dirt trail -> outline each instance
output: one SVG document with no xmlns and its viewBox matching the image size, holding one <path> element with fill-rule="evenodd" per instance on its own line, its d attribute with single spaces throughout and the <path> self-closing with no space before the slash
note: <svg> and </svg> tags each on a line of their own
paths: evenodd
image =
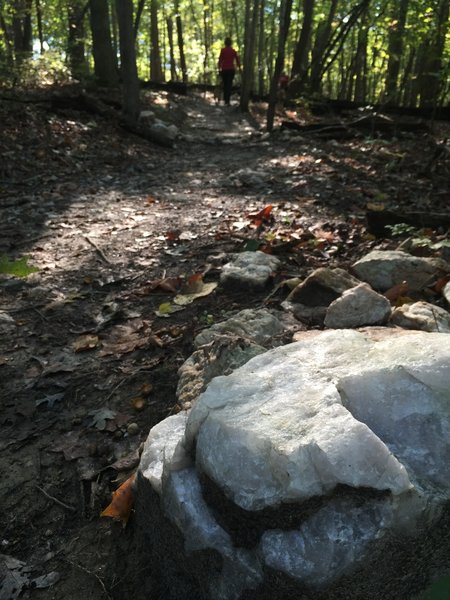
<svg viewBox="0 0 450 600">
<path fill-rule="evenodd" d="M 38 106 L 2 106 L 9 123 L 1 143 L 4 161 L 0 168 L 0 253 L 14 259 L 25 255 L 40 270 L 24 279 L 5 277 L 0 281 L 0 472 L 5 474 L 0 492 L 2 553 L 10 558 L 5 574 L 18 578 L 17 598 L 88 600 L 158 597 L 157 565 L 144 565 L 133 543 L 133 518 L 126 529 L 98 515 L 115 487 L 135 469 L 140 445 L 154 424 L 176 410 L 176 371 L 192 350 L 192 338 L 200 329 L 238 309 L 260 304 L 264 295 L 213 294 L 164 319 L 154 313 L 174 296 L 157 285 L 158 280 L 204 273 L 205 280 L 215 281 L 229 253 L 241 250 L 250 242 L 284 242 L 300 230 L 307 239 L 321 239 L 311 231 L 329 232 L 320 243 L 305 244 L 301 252 L 284 255 L 284 275 L 302 275 L 320 265 L 344 266 L 375 243 L 363 237 L 365 202 L 385 198 L 399 205 L 416 197 L 424 209 L 442 193 L 441 182 L 416 177 L 414 139 L 392 143 L 353 141 L 343 144 L 279 132 L 268 138 L 258 124 L 258 113 L 245 118 L 236 107 L 217 106 L 204 96 L 178 97 L 154 94 L 150 99 L 168 121 L 177 124 L 184 136 L 173 149 L 161 148 L 123 133 L 105 120 L 76 112 L 55 114 Z M 269 204 L 274 206 L 274 218 L 258 229 L 248 216 Z"/>
</svg>

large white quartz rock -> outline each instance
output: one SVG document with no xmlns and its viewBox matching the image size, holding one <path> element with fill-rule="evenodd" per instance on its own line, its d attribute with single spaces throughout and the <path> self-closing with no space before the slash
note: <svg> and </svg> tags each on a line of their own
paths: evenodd
<svg viewBox="0 0 450 600">
<path fill-rule="evenodd" d="M 351 268 L 359 279 L 368 282 L 375 290 L 384 291 L 404 281 L 408 281 L 409 291 L 421 290 L 427 284 L 439 273 L 445 274 L 450 272 L 450 264 L 440 258 L 416 257 L 401 251 L 388 251 L 374 250 L 355 263 Z"/>
<path fill-rule="evenodd" d="M 415 486 L 425 490 L 436 490 L 450 497 L 450 430 L 449 419 L 450 377 L 450 337 L 432 333 L 421 333 L 389 338 L 385 341 L 370 341 L 354 330 L 324 332 L 316 337 L 278 348 L 256 357 L 229 376 L 215 378 L 197 401 L 188 418 L 185 443 L 188 448 L 195 446 L 197 469 L 203 471 L 240 507 L 252 510 L 327 494 L 339 484 L 385 490 L 398 496 Z"/>
</svg>

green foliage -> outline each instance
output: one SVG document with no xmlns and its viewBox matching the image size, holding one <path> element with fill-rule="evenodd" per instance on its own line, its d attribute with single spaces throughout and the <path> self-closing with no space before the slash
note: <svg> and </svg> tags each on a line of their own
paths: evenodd
<svg viewBox="0 0 450 600">
<path fill-rule="evenodd" d="M 445 576 L 438 579 L 432 583 L 425 593 L 424 600 L 448 600 L 450 597 L 450 574 Z"/>
<path fill-rule="evenodd" d="M 25 277 L 32 273 L 39 271 L 39 268 L 28 264 L 28 258 L 25 256 L 19 259 L 11 261 L 6 255 L 0 257 L 0 274 L 9 274 L 18 277 Z"/>
<path fill-rule="evenodd" d="M 436 242 L 428 235 L 426 235 L 425 230 L 414 227 L 405 223 L 401 223 L 393 225 L 386 225 L 385 227 L 391 231 L 392 236 L 397 237 L 406 236 L 411 237 L 411 243 L 413 247 L 419 247 L 428 248 L 433 251 L 437 251 L 445 247 L 450 247 L 450 240 L 447 239 Z"/>
</svg>

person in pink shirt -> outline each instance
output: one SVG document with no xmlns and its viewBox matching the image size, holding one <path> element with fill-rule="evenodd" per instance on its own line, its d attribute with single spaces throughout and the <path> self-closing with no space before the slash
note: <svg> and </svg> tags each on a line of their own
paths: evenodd
<svg viewBox="0 0 450 600">
<path fill-rule="evenodd" d="M 235 67 L 240 68 L 240 60 L 236 50 L 232 48 L 231 42 L 231 38 L 227 37 L 225 40 L 225 47 L 221 49 L 218 62 L 218 66 L 223 83 L 223 97 L 226 105 L 230 104 L 232 85 L 235 73 Z"/>
</svg>

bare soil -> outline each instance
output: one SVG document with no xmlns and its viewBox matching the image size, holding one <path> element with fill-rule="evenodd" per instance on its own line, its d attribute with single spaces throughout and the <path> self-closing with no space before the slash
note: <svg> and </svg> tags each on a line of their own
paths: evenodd
<svg viewBox="0 0 450 600">
<path fill-rule="evenodd" d="M 157 573 L 165 564 L 146 564 L 134 542 L 133 514 L 126 527 L 99 515 L 111 499 L 111 492 L 136 469 L 140 448 L 152 426 L 176 410 L 177 369 L 192 352 L 192 338 L 203 328 L 245 307 L 266 305 L 278 307 L 286 294 L 282 287 L 271 295 L 277 284 L 290 277 L 302 277 L 318 266 L 347 266 L 374 247 L 394 247 L 399 242 L 371 237 L 366 230 L 365 214 L 367 203 L 383 205 L 385 209 L 445 212 L 449 205 L 449 165 L 445 155 L 433 157 L 437 144 L 447 135 L 448 125 L 429 122 L 430 133 L 408 134 L 392 139 L 361 135 L 341 141 L 277 130 L 270 136 L 264 134 L 264 105 L 253 105 L 251 115 L 242 115 L 237 106 L 219 106 L 207 95 L 190 93 L 187 97 L 147 91 L 143 102 L 163 120 L 176 125 L 184 136 L 172 149 L 160 147 L 124 131 L 112 118 L 70 108 L 56 111 L 49 101 L 50 91 L 35 91 L 0 98 L 1 139 L 0 144 L 0 254 L 14 260 L 24 256 L 40 270 L 26 277 L 0 276 L 0 471 L 3 475 L 0 493 L 1 554 L 10 558 L 2 573 L 17 580 L 16 591 L 0 598 L 73 599 L 162 598 Z M 220 269 L 233 252 L 259 247 L 279 255 L 284 267 L 270 289 L 251 294 L 220 289 L 169 315 L 157 316 L 173 304 L 174 290 L 201 273 L 205 282 L 219 281 Z M 443 300 L 430 289 L 427 297 L 438 304 Z M 303 122 L 316 121 L 312 114 L 302 113 Z M 264 219 L 256 215 L 270 204 Z M 278 116 L 293 118 L 292 110 Z"/>
</svg>

